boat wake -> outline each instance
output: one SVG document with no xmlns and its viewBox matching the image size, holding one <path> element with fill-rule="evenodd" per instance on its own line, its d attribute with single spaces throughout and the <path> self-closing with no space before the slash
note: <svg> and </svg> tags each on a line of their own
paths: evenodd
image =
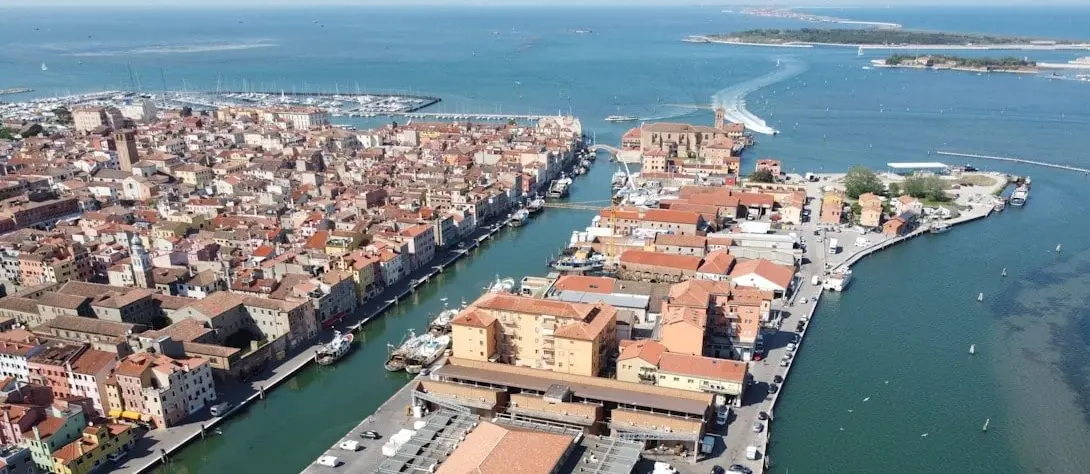
<svg viewBox="0 0 1090 474">
<path fill-rule="evenodd" d="M 184 54 L 246 50 L 279 46 L 275 43 L 262 40 L 251 42 L 225 43 L 202 43 L 171 45 L 154 45 L 122 50 L 85 51 L 69 53 L 68 56 L 87 57 L 112 56 L 146 54 Z"/>
<path fill-rule="evenodd" d="M 712 96 L 713 107 L 723 107 L 725 111 L 725 118 L 732 122 L 744 124 L 748 129 L 761 134 L 772 135 L 778 133 L 776 129 L 770 126 L 762 119 L 751 112 L 746 107 L 746 96 L 762 88 L 781 82 L 799 75 L 807 70 L 807 64 L 795 58 L 777 58 L 778 66 L 776 70 L 768 74 L 721 90 Z"/>
</svg>

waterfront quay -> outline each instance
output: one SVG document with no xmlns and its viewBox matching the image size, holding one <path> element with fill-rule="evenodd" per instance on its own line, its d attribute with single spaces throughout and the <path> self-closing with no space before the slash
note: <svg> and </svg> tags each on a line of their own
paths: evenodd
<svg viewBox="0 0 1090 474">
<path fill-rule="evenodd" d="M 787 178 L 799 189 L 804 190 L 808 198 L 802 222 L 782 226 L 774 235 L 798 235 L 798 264 L 793 273 L 790 289 L 772 303 L 772 317 L 763 323 L 760 356 L 749 360 L 744 392 L 732 407 L 724 425 L 717 425 L 713 418 L 705 420 L 700 436 L 703 444 L 711 440 L 710 449 L 694 456 L 691 451 L 680 454 L 655 449 L 645 450 L 632 472 L 652 472 L 655 462 L 669 463 L 678 473 L 707 473 L 715 466 L 741 465 L 755 472 L 766 472 L 773 464 L 771 432 L 774 428 L 776 403 L 792 367 L 800 354 L 802 345 L 824 291 L 829 291 L 828 280 L 838 278 L 855 263 L 872 254 L 918 237 L 941 238 L 943 229 L 990 216 L 996 209 L 996 195 L 1007 185 L 1006 176 L 991 174 L 995 179 L 988 184 L 962 186 L 950 205 L 958 207 L 958 214 L 942 219 L 925 219 L 910 231 L 886 233 L 844 224 L 833 224 L 819 218 L 828 190 L 838 185 L 844 175 L 814 175 L 809 182 L 800 176 Z M 449 366 L 440 362 L 429 376 L 419 377 L 396 393 L 378 410 L 342 436 L 338 442 L 322 455 L 336 457 L 341 465 L 337 468 L 313 465 L 303 471 L 309 473 L 334 472 L 371 472 L 386 459 L 376 453 L 383 442 L 362 439 L 358 433 L 372 429 L 384 437 L 427 423 L 427 414 L 422 420 L 411 415 L 410 406 L 441 409 L 493 407 L 483 391 L 479 402 L 457 397 L 447 398 L 439 387 L 484 367 L 453 359 Z M 518 410 L 528 417 L 525 427 L 540 430 L 548 425 L 540 425 L 542 413 L 530 414 L 539 408 Z M 536 376 L 541 372 L 525 369 L 503 369 L 512 378 Z M 362 451 L 351 452 L 338 447 L 341 441 L 361 440 Z M 503 421 L 510 414 L 485 410 L 492 415 L 480 417 L 482 422 L 493 417 Z M 610 439 L 631 439 L 616 425 Z M 434 458 L 441 463 L 457 447 L 450 447 Z M 398 458 L 411 463 L 415 455 L 398 451 Z M 410 441 L 413 450 L 428 443 Z M 882 175 L 882 180 L 897 181 L 894 175 Z M 490 377 L 481 372 L 475 379 L 483 381 Z M 829 248 L 832 242 L 843 242 L 843 247 Z M 745 243 L 734 252 L 746 254 Z M 518 406 L 523 406 L 529 399 L 519 397 Z M 761 238 L 736 234 L 737 239 Z M 847 280 L 840 288 L 849 291 Z M 555 284 L 564 285 L 565 276 Z M 643 440 L 671 438 L 638 438 Z M 516 380 L 503 383 L 520 384 Z"/>
</svg>

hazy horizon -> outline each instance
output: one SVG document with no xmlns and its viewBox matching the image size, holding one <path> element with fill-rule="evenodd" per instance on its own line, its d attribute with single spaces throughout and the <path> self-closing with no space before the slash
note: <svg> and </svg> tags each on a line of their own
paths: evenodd
<svg viewBox="0 0 1090 474">
<path fill-rule="evenodd" d="M 869 7 L 873 8 L 919 6 L 937 7 L 950 6 L 1035 6 L 1044 5 L 1067 6 L 1087 6 L 1086 0 L 1041 0 L 1037 1 L 1015 0 L 883 0 L 879 3 L 866 0 L 813 0 L 800 5 L 771 0 L 751 0 L 735 3 L 704 0 L 559 0 L 552 1 L 532 0 L 151 0 L 36 0 L 31 5 L 22 0 L 0 0 L 0 7 L 19 8 L 30 8 L 64 6 L 69 7 L 140 7 L 144 8 L 167 7 L 227 7 L 268 6 L 283 7 L 337 6 L 345 7 L 356 6 L 420 6 L 477 7 L 500 6 L 576 7 L 643 6 L 651 7 L 688 6 L 703 6 L 711 8 L 742 5 L 753 6 L 776 6 L 806 8 L 837 7 Z"/>
</svg>

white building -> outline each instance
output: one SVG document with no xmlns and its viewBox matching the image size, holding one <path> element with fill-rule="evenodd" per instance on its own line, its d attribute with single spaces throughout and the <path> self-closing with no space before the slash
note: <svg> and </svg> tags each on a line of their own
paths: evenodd
<svg viewBox="0 0 1090 474">
<path fill-rule="evenodd" d="M 278 111 L 276 115 L 278 119 L 282 119 L 292 123 L 293 127 L 297 129 L 306 130 L 313 126 L 326 125 L 329 123 L 329 114 L 317 108 L 305 107 L 301 108 L 294 108 Z"/>
<path fill-rule="evenodd" d="M 100 389 L 109 377 L 116 367 L 118 362 L 116 354 L 89 348 L 73 361 L 67 373 L 69 386 L 72 395 L 91 398 L 97 411 L 104 417 L 108 411 L 104 409 L 103 397 L 105 394 L 101 393 Z"/>
<path fill-rule="evenodd" d="M 119 108 L 123 117 L 130 119 L 136 122 L 148 122 L 152 121 L 156 118 L 158 110 L 153 101 L 146 99 L 139 100 L 123 104 Z"/>
<path fill-rule="evenodd" d="M 11 377 L 23 382 L 29 382 L 29 374 L 28 359 L 44 350 L 44 345 L 33 343 L 29 343 L 5 341 L 0 341 L 0 374 L 4 377 Z"/>
</svg>

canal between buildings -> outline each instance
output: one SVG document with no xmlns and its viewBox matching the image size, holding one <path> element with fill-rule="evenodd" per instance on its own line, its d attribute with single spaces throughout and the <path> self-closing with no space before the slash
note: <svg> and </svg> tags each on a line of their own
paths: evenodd
<svg viewBox="0 0 1090 474">
<path fill-rule="evenodd" d="M 269 393 L 265 400 L 255 402 L 232 420 L 220 426 L 220 433 L 194 443 L 170 458 L 169 463 L 158 467 L 152 472 L 162 474 L 250 472 L 273 473 L 297 473 L 313 461 L 411 379 L 405 372 L 389 373 L 382 367 L 387 355 L 387 343 L 398 344 L 410 329 L 424 330 L 431 316 L 441 311 L 445 304 L 455 308 L 462 299 L 472 303 L 497 276 L 520 279 L 528 274 L 542 276 L 548 272 L 544 262 L 567 244 L 573 231 L 585 228 L 595 213 L 589 211 L 547 208 L 526 226 L 504 230 L 419 288 L 417 292 L 369 323 L 357 335 L 359 342 L 351 354 L 332 367 L 309 366 Z M 602 155 L 587 174 L 575 180 L 568 202 L 603 201 L 610 198 L 610 177 L 617 168 Z"/>
</svg>

